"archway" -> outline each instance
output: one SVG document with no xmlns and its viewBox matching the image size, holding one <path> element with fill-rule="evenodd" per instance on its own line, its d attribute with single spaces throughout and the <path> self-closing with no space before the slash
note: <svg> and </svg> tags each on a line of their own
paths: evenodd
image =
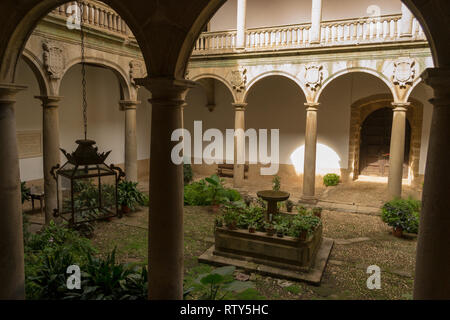
<svg viewBox="0 0 450 320">
<path fill-rule="evenodd" d="M 359 161 L 359 175 L 381 177 L 388 177 L 389 173 L 389 156 L 391 140 L 392 124 L 392 111 L 390 107 L 385 107 L 372 112 L 364 121 L 361 127 Z M 408 177 L 409 171 L 410 148 L 411 136 L 411 126 L 408 120 L 406 127 L 405 152 L 403 176 L 404 180 Z"/>
<path fill-rule="evenodd" d="M 372 114 L 379 110 L 385 110 L 378 115 L 373 115 L 375 119 L 377 116 L 389 119 L 384 130 L 388 138 L 382 143 L 384 147 L 379 146 L 377 150 L 380 158 L 378 163 L 373 169 L 378 172 L 381 176 L 385 177 L 387 173 L 381 167 L 388 167 L 388 162 L 390 150 L 386 145 L 390 140 L 392 124 L 392 97 L 388 94 L 377 94 L 359 100 L 353 103 L 351 107 L 350 125 L 349 156 L 349 163 L 350 175 L 354 180 L 358 179 L 359 175 L 366 175 L 365 169 L 368 161 L 374 163 L 378 161 L 366 160 L 362 164 L 361 159 L 371 156 L 362 154 L 363 133 L 366 135 L 366 141 L 371 139 L 378 140 L 380 145 L 380 138 L 370 138 L 371 134 L 363 131 L 366 120 L 369 120 L 368 126 L 371 125 L 370 121 L 378 121 L 369 119 Z M 408 157 L 405 156 L 405 162 L 404 177 L 410 183 L 417 183 L 419 180 L 420 172 L 419 167 L 421 156 L 423 119 L 423 104 L 418 100 L 412 98 L 409 100 L 411 104 L 407 112 L 407 131 L 409 127 L 406 137 L 405 148 L 409 148 Z M 373 170 L 369 175 L 374 174 Z M 380 131 L 382 129 L 374 129 Z M 386 160 L 387 164 L 384 164 Z"/>
</svg>

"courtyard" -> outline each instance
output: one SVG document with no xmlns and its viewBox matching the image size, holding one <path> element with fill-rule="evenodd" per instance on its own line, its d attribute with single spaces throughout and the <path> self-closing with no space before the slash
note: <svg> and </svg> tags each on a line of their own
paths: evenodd
<svg viewBox="0 0 450 320">
<path fill-rule="evenodd" d="M 334 245 L 319 286 L 284 278 L 273 277 L 237 268 L 233 275 L 255 290 L 248 293 L 237 292 L 229 294 L 228 299 L 309 300 L 412 300 L 417 239 L 415 235 L 407 234 L 400 238 L 393 237 L 391 228 L 381 220 L 380 204 L 386 201 L 385 184 L 372 182 L 358 181 L 353 184 L 319 188 L 321 196 L 319 203 L 329 207 L 322 212 L 322 216 L 324 237 L 334 239 Z M 127 214 L 121 219 L 115 218 L 108 222 L 98 222 L 90 241 L 98 251 L 98 255 L 104 257 L 117 247 L 117 261 L 121 263 L 142 266 L 147 266 L 148 250 L 148 210 L 144 207 L 135 212 Z M 216 267 L 198 262 L 198 258 L 214 243 L 214 222 L 219 213 L 213 213 L 208 206 L 184 207 L 184 285 L 186 289 L 193 285 L 199 276 L 213 271 Z M 366 283 L 369 276 L 366 269 L 373 264 L 381 268 L 382 290 L 369 290 Z M 43 226 L 44 216 L 38 210 L 32 211 L 28 202 L 23 206 L 30 223 L 30 230 L 38 230 Z M 420 196 L 420 189 L 406 188 L 405 193 L 407 197 Z M 244 194 L 256 194 L 255 187 L 239 190 Z M 147 193 L 147 182 L 141 182 L 140 189 Z M 232 179 L 225 179 L 225 185 L 232 186 Z M 290 189 L 294 200 L 300 195 Z M 187 297 L 188 300 L 200 298 L 194 294 Z M 347 202 L 337 201 L 340 199 L 350 200 Z M 355 208 L 362 208 L 357 214 Z"/>
</svg>

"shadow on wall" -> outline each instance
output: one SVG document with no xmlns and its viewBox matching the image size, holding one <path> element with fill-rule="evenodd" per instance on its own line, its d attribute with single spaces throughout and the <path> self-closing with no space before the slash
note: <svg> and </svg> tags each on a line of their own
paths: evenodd
<svg viewBox="0 0 450 320">
<path fill-rule="evenodd" d="M 330 173 L 341 174 L 341 160 L 338 154 L 331 148 L 325 145 L 321 144 L 317 144 L 316 169 L 316 173 L 320 175 L 324 175 Z M 304 166 L 305 146 L 303 145 L 295 150 L 290 157 L 291 161 L 295 168 L 297 175 L 302 175 L 304 171 Z"/>
</svg>

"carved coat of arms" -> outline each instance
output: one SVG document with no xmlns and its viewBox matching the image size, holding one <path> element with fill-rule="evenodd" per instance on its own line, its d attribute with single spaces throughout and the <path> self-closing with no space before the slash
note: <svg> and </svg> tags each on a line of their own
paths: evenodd
<svg viewBox="0 0 450 320">
<path fill-rule="evenodd" d="M 311 64 L 305 67 L 305 85 L 313 91 L 315 91 L 322 85 L 323 77 L 323 65 Z"/>
<path fill-rule="evenodd" d="M 243 68 L 239 68 L 241 69 L 233 71 L 231 73 L 231 83 L 233 87 L 233 89 L 237 91 L 237 92 L 241 92 L 245 89 L 247 82 L 247 69 Z"/>
<path fill-rule="evenodd" d="M 412 85 L 414 81 L 416 73 L 415 66 L 416 62 L 412 59 L 407 58 L 403 58 L 394 62 L 393 83 L 401 88 L 406 88 L 407 85 Z"/>
<path fill-rule="evenodd" d="M 59 47 L 56 43 L 45 41 L 43 44 L 43 58 L 44 66 L 48 74 L 51 79 L 60 79 L 63 75 L 65 67 L 65 60 L 64 53 L 63 49 Z"/>
</svg>

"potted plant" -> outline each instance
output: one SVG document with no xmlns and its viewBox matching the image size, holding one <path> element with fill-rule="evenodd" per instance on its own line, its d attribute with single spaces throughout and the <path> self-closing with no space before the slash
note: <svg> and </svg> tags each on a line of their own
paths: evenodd
<svg viewBox="0 0 450 320">
<path fill-rule="evenodd" d="M 230 209 L 226 210 L 223 216 L 223 220 L 226 226 L 229 230 L 234 230 L 237 228 L 237 224 L 239 216 L 239 215 L 236 211 L 229 208 Z"/>
<path fill-rule="evenodd" d="M 273 191 L 280 191 L 281 187 L 281 178 L 279 176 L 275 176 L 272 181 L 273 185 L 272 188 Z"/>
<path fill-rule="evenodd" d="M 257 224 L 253 221 L 251 221 L 249 225 L 248 231 L 253 234 L 255 233 L 257 228 Z"/>
<path fill-rule="evenodd" d="M 412 199 L 405 200 L 403 199 L 395 199 L 385 204 L 382 209 L 382 221 L 386 223 L 393 228 L 392 232 L 394 236 L 400 238 L 403 236 L 403 232 L 409 232 L 416 233 L 418 232 L 420 204 L 420 201 Z"/>
<path fill-rule="evenodd" d="M 285 203 L 287 211 L 287 212 L 292 213 L 294 206 L 294 202 L 290 200 L 287 200 Z"/>
<path fill-rule="evenodd" d="M 314 207 L 312 211 L 313 211 L 314 216 L 319 217 L 317 218 L 321 218 L 322 214 L 322 210 L 324 210 L 320 207 Z"/>
<path fill-rule="evenodd" d="M 224 223 L 223 217 L 216 217 L 215 222 L 216 227 L 221 228 L 223 227 Z"/>
<path fill-rule="evenodd" d="M 129 181 L 123 181 L 118 184 L 118 201 L 122 209 L 122 213 L 126 214 L 130 212 L 135 210 L 137 206 L 144 206 L 148 202 L 148 198 L 145 194 L 138 190 L 138 183 Z"/>
<path fill-rule="evenodd" d="M 274 235 L 276 230 L 275 229 L 273 224 L 269 222 L 266 222 L 265 225 L 266 234 L 269 236 L 273 236 Z"/>
<path fill-rule="evenodd" d="M 276 232 L 277 237 L 282 238 L 284 237 L 284 234 L 286 230 L 286 227 L 284 223 L 280 222 L 277 222 L 274 227 Z"/>
<path fill-rule="evenodd" d="M 206 191 L 208 194 L 207 200 L 211 205 L 211 210 L 213 213 L 217 213 L 219 211 L 221 203 L 222 203 L 229 199 L 224 195 L 226 191 L 222 184 L 222 183 L 221 179 L 216 175 L 214 175 L 208 178 L 205 178 L 205 181 L 209 184 L 204 187 L 206 187 Z"/>
</svg>

